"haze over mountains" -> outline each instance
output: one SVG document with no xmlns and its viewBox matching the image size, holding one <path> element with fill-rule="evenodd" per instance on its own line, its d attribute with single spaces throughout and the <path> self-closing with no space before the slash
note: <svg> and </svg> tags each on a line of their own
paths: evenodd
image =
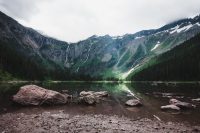
<svg viewBox="0 0 200 133">
<path fill-rule="evenodd" d="M 75 43 L 69 43 L 61 41 L 42 35 L 33 29 L 29 28 L 23 26 L 13 19 L 1 12 L 0 15 L 0 68 L 3 72 L 12 74 L 15 77 L 25 79 L 41 79 L 74 80 L 72 79 L 85 80 L 116 79 L 125 79 L 132 73 L 148 62 L 154 57 L 164 53 L 173 49 L 173 48 L 200 33 L 200 15 L 193 18 L 182 19 L 164 26 L 158 29 L 140 31 L 134 34 L 127 34 L 123 36 L 115 36 L 115 37 L 107 35 L 103 36 L 92 36 L 85 40 Z"/>
</svg>

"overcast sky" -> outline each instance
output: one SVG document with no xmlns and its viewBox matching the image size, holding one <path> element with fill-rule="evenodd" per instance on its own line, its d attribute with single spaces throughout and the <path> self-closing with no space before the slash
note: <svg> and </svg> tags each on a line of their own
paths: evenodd
<svg viewBox="0 0 200 133">
<path fill-rule="evenodd" d="M 63 40 L 70 42 L 74 42 L 85 39 L 93 35 L 103 35 L 108 34 L 114 36 L 119 35 L 123 35 L 127 33 L 134 33 L 141 30 L 148 29 L 157 28 L 165 24 L 176 20 L 182 18 L 188 17 L 192 17 L 200 13 L 200 0 L 0 0 L 0 10 L 19 21 L 21 23 L 26 26 L 28 26 L 40 31 L 47 35 Z"/>
</svg>

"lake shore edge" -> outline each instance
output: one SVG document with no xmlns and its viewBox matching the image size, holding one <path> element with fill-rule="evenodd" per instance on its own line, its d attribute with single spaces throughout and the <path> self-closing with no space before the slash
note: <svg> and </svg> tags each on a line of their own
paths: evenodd
<svg viewBox="0 0 200 133">
<path fill-rule="evenodd" d="M 26 83 L 154 83 L 158 84 L 163 83 L 171 84 L 169 83 L 176 84 L 180 83 L 195 84 L 200 84 L 200 81 L 132 81 L 124 80 L 120 81 L 122 80 L 118 81 L 110 81 L 102 80 L 92 81 L 76 80 L 72 81 L 74 80 L 70 81 L 71 80 L 67 81 L 52 80 L 46 81 L 41 81 L 37 80 L 33 81 L 29 80 L 11 80 L 9 81 L 0 81 L 0 84 L 11 84 Z"/>
</svg>

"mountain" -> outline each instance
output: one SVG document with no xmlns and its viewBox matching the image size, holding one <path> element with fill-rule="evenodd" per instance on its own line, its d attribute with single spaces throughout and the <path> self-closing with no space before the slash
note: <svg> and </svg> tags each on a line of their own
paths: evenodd
<svg viewBox="0 0 200 133">
<path fill-rule="evenodd" d="M 200 34 L 199 34 L 185 42 L 181 45 L 177 46 L 173 49 L 163 54 L 157 56 L 153 58 L 147 63 L 141 67 L 131 74 L 130 74 L 128 78 L 132 80 L 155 81 L 161 80 L 162 81 L 199 81 L 200 79 Z"/>
<path fill-rule="evenodd" d="M 107 78 L 112 77 L 125 78 L 133 69 L 136 65 L 144 63 L 149 61 L 148 60 L 154 56 L 165 52 L 171 49 L 189 39 L 195 35 L 200 32 L 200 16 L 192 19 L 184 19 L 167 25 L 156 30 L 149 30 L 143 31 L 133 34 L 128 34 L 123 36 L 113 37 L 108 35 L 102 36 L 93 36 L 85 40 L 81 41 L 77 43 L 70 44 L 66 52 L 66 60 L 63 62 L 64 66 L 71 70 L 71 72 L 76 73 L 83 73 L 87 75 L 91 75 L 93 77 L 102 77 Z"/>
<path fill-rule="evenodd" d="M 21 25 L 16 21 L 2 13 L 0 13 L 0 70 L 7 73 L 11 73 L 14 77 L 25 79 L 38 79 L 42 80 L 46 78 L 60 79 L 64 79 L 67 77 L 63 74 L 68 72 L 66 71 L 68 70 L 64 70 L 63 67 L 58 64 L 57 64 L 41 54 L 44 54 L 40 52 L 40 49 L 45 46 L 48 46 L 49 43 L 53 43 L 58 45 L 56 46 L 60 48 L 67 43 L 59 41 L 58 41 L 54 39 L 43 36 L 34 30 L 30 28 L 25 27 Z M 55 48 L 54 51 L 56 50 Z"/>
<path fill-rule="evenodd" d="M 69 43 L 45 36 L 34 30 L 23 26 L 13 19 L 1 12 L 0 13 L 0 70 L 10 73 L 16 77 L 34 79 L 63 79 L 67 80 L 72 79 L 86 80 L 99 79 L 113 79 L 115 78 L 124 79 L 138 67 L 146 63 L 154 57 L 172 49 L 178 45 L 191 38 L 200 32 L 200 15 L 193 18 L 183 19 L 166 25 L 158 29 L 146 30 L 138 32 L 134 34 L 127 34 L 123 36 L 119 36 L 113 37 L 108 35 L 102 36 L 92 36 L 85 40 L 75 43 Z"/>
</svg>

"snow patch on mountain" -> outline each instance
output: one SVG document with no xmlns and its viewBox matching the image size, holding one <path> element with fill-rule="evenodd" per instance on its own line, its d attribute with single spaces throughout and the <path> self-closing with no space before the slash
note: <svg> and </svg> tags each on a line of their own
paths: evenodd
<svg viewBox="0 0 200 133">
<path fill-rule="evenodd" d="M 177 32 L 178 28 L 179 30 L 179 25 L 175 26 L 177 27 L 171 28 L 171 30 L 170 34 L 172 34 L 176 32 Z"/>
<path fill-rule="evenodd" d="M 169 32 L 169 30 L 163 30 L 165 31 L 161 31 L 154 34 L 155 35 L 157 35 L 163 33 Z"/>
<path fill-rule="evenodd" d="M 158 40 L 157 44 L 150 50 L 152 51 L 156 49 L 160 46 L 160 42 Z"/>
<path fill-rule="evenodd" d="M 191 24 L 189 25 L 188 25 L 178 29 L 177 32 L 178 33 L 182 32 L 183 30 L 184 32 L 188 30 L 192 27 L 194 26 Z"/>
<path fill-rule="evenodd" d="M 200 23 L 196 23 L 197 26 L 200 26 Z"/>
<path fill-rule="evenodd" d="M 146 36 L 139 36 L 135 37 L 135 39 L 139 39 L 144 37 Z"/>
<path fill-rule="evenodd" d="M 184 32 L 188 30 L 194 26 L 193 24 L 190 24 L 186 26 L 180 28 L 180 26 L 178 25 L 175 27 L 171 29 L 173 30 L 169 33 L 171 34 L 175 33 L 179 33 L 183 31 Z"/>
</svg>

